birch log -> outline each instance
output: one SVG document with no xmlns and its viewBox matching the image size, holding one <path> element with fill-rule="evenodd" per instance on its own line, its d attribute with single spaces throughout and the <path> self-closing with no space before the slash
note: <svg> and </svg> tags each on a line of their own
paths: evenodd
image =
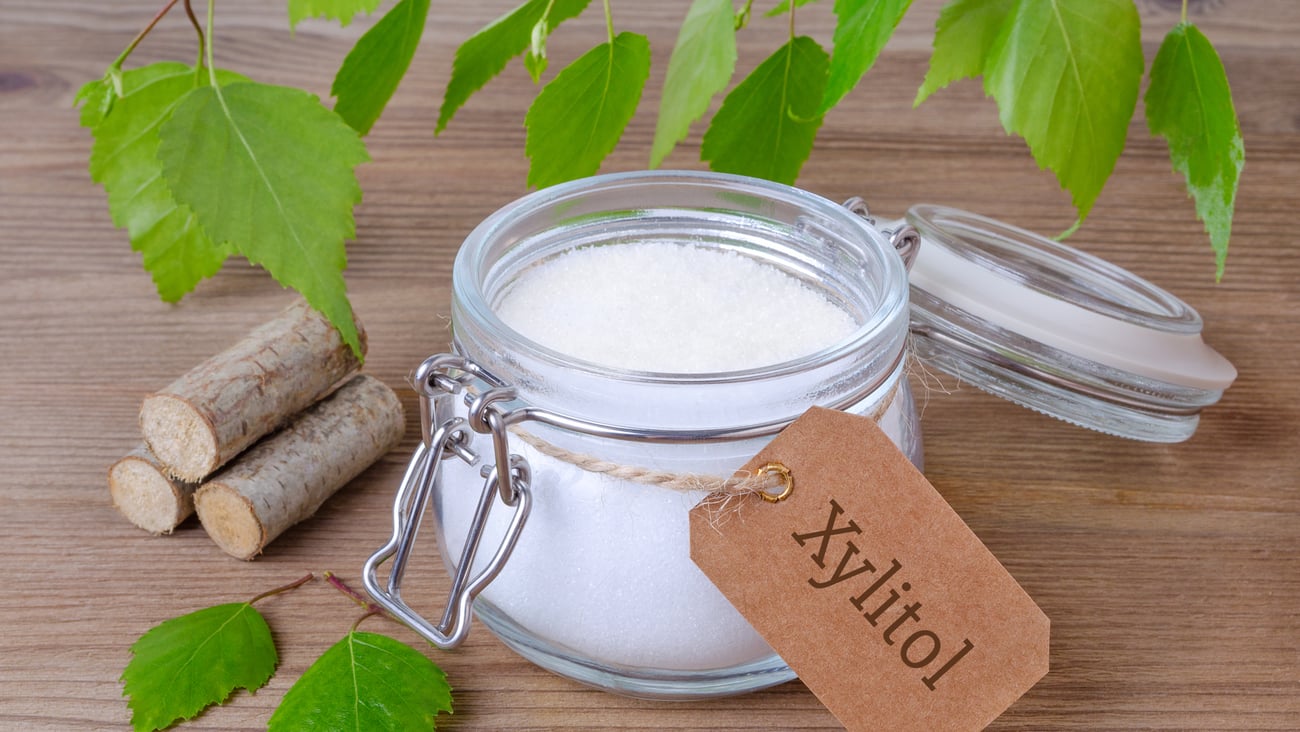
<svg viewBox="0 0 1300 732">
<path fill-rule="evenodd" d="M 228 554 L 247 561 L 255 557 L 266 545 L 292 525 L 314 514 L 328 497 L 400 443 L 406 425 L 401 404 L 392 390 L 376 378 L 361 374 L 300 415 L 284 429 L 260 442 L 202 485 L 194 498 L 199 518 L 211 538 Z"/>
<path fill-rule="evenodd" d="M 110 466 L 108 477 L 109 490 L 114 506 L 129 520 L 137 526 L 154 534 L 167 534 L 194 512 L 193 495 L 198 485 L 187 483 L 168 477 L 164 465 L 142 444 Z"/>
<path fill-rule="evenodd" d="M 205 361 L 161 391 L 145 398 L 140 411 L 141 431 L 149 448 L 174 476 L 188 482 L 198 482 L 262 437 L 282 425 L 292 416 L 315 402 L 361 365 L 330 323 L 301 299 L 235 345 Z M 367 335 L 358 320 L 363 354 Z"/>
</svg>

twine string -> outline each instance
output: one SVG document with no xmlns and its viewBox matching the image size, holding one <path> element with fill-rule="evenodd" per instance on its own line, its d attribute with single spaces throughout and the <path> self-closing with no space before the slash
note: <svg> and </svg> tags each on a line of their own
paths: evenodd
<svg viewBox="0 0 1300 732">
<path fill-rule="evenodd" d="M 714 475 L 674 472 L 621 464 L 556 446 L 530 433 L 516 427 L 511 429 L 512 434 L 541 454 L 575 466 L 586 472 L 604 475 L 617 479 L 684 492 L 701 491 L 731 495 L 745 495 L 780 488 L 780 479 L 770 474 L 742 471 L 727 477 Z"/>
<path fill-rule="evenodd" d="M 512 434 L 541 454 L 575 466 L 586 472 L 608 476 L 616 479 L 683 492 L 705 492 L 726 498 L 779 491 L 783 484 L 781 476 L 770 471 L 739 471 L 731 476 L 673 472 L 623 464 L 603 459 L 596 456 L 562 448 L 517 427 L 509 428 Z M 893 403 L 899 389 L 896 385 L 866 416 L 877 422 Z"/>
</svg>

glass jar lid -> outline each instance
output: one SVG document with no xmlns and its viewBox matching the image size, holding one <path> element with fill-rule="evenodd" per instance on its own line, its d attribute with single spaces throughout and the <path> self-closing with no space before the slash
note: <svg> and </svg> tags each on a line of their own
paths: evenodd
<svg viewBox="0 0 1300 732">
<path fill-rule="evenodd" d="M 1202 341 L 1202 319 L 1189 305 L 1170 293 L 1124 269 L 1040 235 L 965 211 L 931 205 L 913 206 L 904 221 L 884 227 L 896 230 L 909 223 L 921 237 L 910 269 L 911 329 L 915 353 L 926 363 L 995 395 L 1077 425 L 1129 438 L 1159 442 L 1179 442 L 1193 435 L 1202 409 L 1217 402 L 1237 374 L 1232 364 Z"/>
</svg>

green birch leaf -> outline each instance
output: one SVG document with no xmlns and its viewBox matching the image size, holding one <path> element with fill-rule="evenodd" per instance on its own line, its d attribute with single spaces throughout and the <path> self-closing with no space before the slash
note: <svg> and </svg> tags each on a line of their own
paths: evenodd
<svg viewBox="0 0 1300 732">
<path fill-rule="evenodd" d="M 790 4 L 791 0 L 782 0 L 776 6 L 764 14 L 765 17 L 776 17 L 790 12 Z M 801 7 L 817 0 L 795 0 L 795 7 Z"/>
<path fill-rule="evenodd" d="M 237 687 L 255 691 L 264 685 L 276 669 L 277 657 L 270 631 L 262 615 L 248 603 L 230 603 L 204 609 L 166 621 L 146 632 L 131 648 L 133 655 L 121 676 L 132 712 L 132 725 L 137 732 L 164 728 L 178 720 L 191 718 L 210 705 L 223 702 Z"/>
<path fill-rule="evenodd" d="M 162 300 L 177 302 L 201 280 L 216 273 L 233 249 L 213 242 L 200 227 L 191 208 L 176 201 L 162 173 L 158 152 L 160 143 L 159 130 L 182 98 L 196 87 L 196 69 L 180 63 L 158 63 L 122 73 L 123 97 L 115 101 L 111 111 L 95 127 L 89 166 L 91 177 L 105 188 L 113 222 L 128 231 L 133 249 L 141 253 L 145 269 L 149 271 Z M 218 79 L 226 83 L 245 80 L 241 75 L 219 70 Z"/>
<path fill-rule="evenodd" d="M 958 80 L 977 77 L 983 73 L 989 52 L 1016 0 L 954 0 L 943 7 L 937 20 L 932 54 L 928 71 L 914 101 L 914 107 L 918 106 L 933 93 Z"/>
<path fill-rule="evenodd" d="M 101 78 L 84 84 L 78 91 L 74 98 L 73 107 L 80 107 L 79 120 L 81 126 L 93 129 L 107 117 L 116 99 L 116 94 L 110 76 L 106 75 Z"/>
<path fill-rule="evenodd" d="M 837 21 L 833 37 L 833 49 L 821 108 L 823 112 L 830 110 L 850 91 L 854 88 L 865 73 L 872 66 L 911 4 L 912 0 L 836 0 L 834 7 Z"/>
<path fill-rule="evenodd" d="M 74 106 L 81 106 L 79 123 L 94 132 L 94 128 L 109 118 L 119 98 L 128 95 L 136 95 L 142 89 L 161 81 L 166 82 L 181 78 L 188 79 L 189 85 L 179 94 L 207 81 L 206 70 L 202 77 L 196 77 L 195 68 L 178 62 L 159 62 L 130 70 L 117 72 L 116 84 L 111 70 L 103 77 L 87 83 L 82 86 L 74 99 Z M 219 69 L 218 73 L 234 78 L 243 78 L 231 72 Z"/>
<path fill-rule="evenodd" d="M 569 65 L 545 86 L 528 110 L 525 119 L 527 130 L 525 150 L 530 162 L 527 184 L 540 188 L 596 173 L 605 157 L 613 150 L 636 109 L 650 70 L 650 47 L 646 36 L 625 32 L 617 35 L 613 40 L 595 47 Z"/>
<path fill-rule="evenodd" d="M 338 21 L 341 26 L 347 26 L 357 13 L 372 13 L 379 6 L 379 0 L 288 0 L 288 9 L 291 29 L 306 18 L 324 18 Z"/>
<path fill-rule="evenodd" d="M 1139 16 L 1132 0 L 1019 0 L 990 50 L 984 73 L 985 91 L 996 99 L 1005 131 L 1023 136 L 1039 166 L 1052 169 L 1063 188 L 1069 191 L 1079 215 L 1075 227 L 1086 218 L 1123 149 L 1129 122 L 1133 115 L 1144 64 L 1140 37 Z"/>
<path fill-rule="evenodd" d="M 725 98 L 702 140 L 701 158 L 709 162 L 712 170 L 747 175 L 792 184 L 811 151 L 814 140 L 823 118 L 820 110 L 828 67 L 828 56 L 816 41 L 805 35 L 793 39 L 764 61 Z"/>
<path fill-rule="evenodd" d="M 161 144 L 158 151 L 164 175 L 176 199 L 192 208 L 205 232 L 215 241 L 231 243 L 253 263 L 263 266 L 278 282 L 297 290 L 338 329 L 343 339 L 359 357 L 363 356 L 342 273 L 347 261 L 343 241 L 355 234 L 352 209 L 362 196 L 353 168 L 369 158 L 358 135 L 314 96 L 296 89 L 252 83 L 237 83 L 219 87 L 206 86 L 187 93 L 160 128 Z"/>
<path fill-rule="evenodd" d="M 1227 78 L 1219 56 L 1210 42 L 1195 26 L 1183 23 L 1171 30 L 1164 40 L 1152 65 L 1150 82 L 1145 99 L 1147 121 L 1151 134 L 1166 137 L 1174 169 L 1185 176 L 1189 192 L 1194 199 L 1198 216 L 1205 224 L 1216 258 L 1216 281 L 1224 272 L 1239 179 L 1244 165 L 1244 145 Z"/>
<path fill-rule="evenodd" d="M 534 28 L 546 15 L 550 33 L 564 21 L 579 15 L 591 0 L 555 0 L 549 14 L 545 13 L 550 0 L 530 0 L 509 13 L 499 18 L 470 37 L 457 49 L 453 62 L 453 68 L 439 113 L 435 134 L 444 130 L 457 111 L 472 95 L 503 70 L 509 61 L 530 47 Z"/>
<path fill-rule="evenodd" d="M 541 78 L 549 65 L 549 61 L 542 48 L 544 53 L 538 54 L 531 51 L 525 54 L 524 64 L 527 71 L 535 84 L 540 83 Z"/>
<path fill-rule="evenodd" d="M 655 169 L 680 141 L 688 134 L 690 125 L 705 114 L 714 95 L 726 88 L 734 72 L 737 58 L 735 35 L 735 16 L 730 0 L 695 0 L 685 18 L 668 65 L 650 159 L 650 167 Z"/>
<path fill-rule="evenodd" d="M 361 135 L 366 135 L 380 116 L 407 71 L 421 39 L 430 5 L 430 0 L 401 0 L 359 39 L 342 64 L 333 81 L 331 93 L 337 100 L 333 110 Z"/>
<path fill-rule="evenodd" d="M 422 653 L 387 636 L 353 630 L 323 654 L 288 691 L 269 721 L 268 732 L 283 732 L 352 730 L 410 732 L 436 729 L 435 716 L 441 712 L 451 713 L 451 690 L 442 671 Z"/>
<path fill-rule="evenodd" d="M 546 42 L 550 32 L 550 26 L 547 18 L 543 17 L 533 27 L 530 34 L 530 45 L 524 57 L 524 66 L 535 84 L 540 83 L 541 77 L 549 65 L 546 48 Z"/>
</svg>

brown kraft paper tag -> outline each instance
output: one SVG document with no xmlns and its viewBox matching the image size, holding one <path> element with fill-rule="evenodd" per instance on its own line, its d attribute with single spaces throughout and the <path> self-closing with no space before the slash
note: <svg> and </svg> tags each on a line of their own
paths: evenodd
<svg viewBox="0 0 1300 732">
<path fill-rule="evenodd" d="M 1048 672 L 1049 619 L 938 493 L 870 419 L 815 407 L 793 423 L 743 469 L 751 472 L 772 461 L 786 466 L 794 482 L 787 499 L 774 504 L 746 495 L 740 508 L 712 509 L 707 500 L 691 511 L 691 552 L 695 562 L 848 730 L 981 730 Z"/>
</svg>

